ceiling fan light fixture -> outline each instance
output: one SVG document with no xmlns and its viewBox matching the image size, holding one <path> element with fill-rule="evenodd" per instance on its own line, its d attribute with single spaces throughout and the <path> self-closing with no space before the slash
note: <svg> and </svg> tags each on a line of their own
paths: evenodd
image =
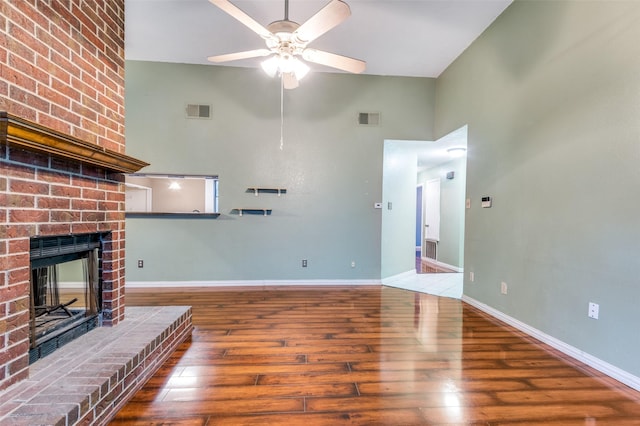
<svg viewBox="0 0 640 426">
<path fill-rule="evenodd" d="M 274 55 L 262 62 L 261 66 L 265 73 L 271 77 L 273 77 L 277 74 L 282 75 L 280 74 L 292 73 L 296 76 L 297 80 L 300 80 L 306 76 L 310 69 L 305 63 L 294 57 L 289 55 Z"/>
<path fill-rule="evenodd" d="M 274 55 L 263 61 L 262 60 L 261 66 L 265 73 L 271 77 L 274 77 L 278 71 L 279 70 L 279 66 L 280 60 L 278 55 Z"/>
<path fill-rule="evenodd" d="M 309 66 L 308 66 L 303 62 L 296 58 L 292 58 L 291 60 L 293 69 L 293 71 L 297 79 L 300 80 L 306 76 L 310 70 Z"/>
</svg>

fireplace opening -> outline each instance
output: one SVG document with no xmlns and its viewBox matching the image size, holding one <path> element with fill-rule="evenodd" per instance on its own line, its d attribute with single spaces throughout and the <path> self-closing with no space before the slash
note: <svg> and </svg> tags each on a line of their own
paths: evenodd
<svg viewBox="0 0 640 426">
<path fill-rule="evenodd" d="M 92 233 L 71 235 L 31 238 L 30 245 L 31 278 L 30 299 L 30 344 L 29 359 L 31 363 L 51 353 L 68 342 L 100 325 L 101 321 L 102 291 L 102 250 L 103 242 L 109 233 Z"/>
</svg>

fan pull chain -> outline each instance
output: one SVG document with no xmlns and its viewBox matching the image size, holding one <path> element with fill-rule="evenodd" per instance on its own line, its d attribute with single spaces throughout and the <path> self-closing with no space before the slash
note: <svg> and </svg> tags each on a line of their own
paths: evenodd
<svg viewBox="0 0 640 426">
<path fill-rule="evenodd" d="M 280 148 L 281 152 L 283 150 L 284 140 L 283 136 L 284 130 L 284 78 L 282 74 L 281 73 L 280 102 L 280 112 L 281 118 L 280 129 L 281 133 L 280 142 Z"/>
</svg>

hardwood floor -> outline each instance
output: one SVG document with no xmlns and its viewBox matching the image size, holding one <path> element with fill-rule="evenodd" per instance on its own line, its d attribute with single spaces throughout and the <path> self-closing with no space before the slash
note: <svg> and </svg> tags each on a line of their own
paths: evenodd
<svg viewBox="0 0 640 426">
<path fill-rule="evenodd" d="M 491 318 L 459 300 L 433 296 L 394 288 L 357 286 L 312 288 L 270 287 L 172 291 L 164 290 L 127 290 L 127 305 L 192 305 L 195 328 L 190 342 L 185 342 L 112 421 L 112 425 L 414 425 L 471 424 L 496 425 L 640 425 L 640 393 L 633 390 Z"/>
</svg>

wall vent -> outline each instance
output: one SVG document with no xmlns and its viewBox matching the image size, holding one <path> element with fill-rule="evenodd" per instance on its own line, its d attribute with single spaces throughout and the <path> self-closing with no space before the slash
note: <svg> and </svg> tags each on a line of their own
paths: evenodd
<svg viewBox="0 0 640 426">
<path fill-rule="evenodd" d="M 425 257 L 429 259 L 436 260 L 437 260 L 437 246 L 438 242 L 434 240 L 426 239 L 425 242 Z"/>
<path fill-rule="evenodd" d="M 358 124 L 364 126 L 380 126 L 380 113 L 374 112 L 359 112 L 358 115 Z"/>
<path fill-rule="evenodd" d="M 193 104 L 186 104 L 186 118 L 203 118 L 207 119 L 211 117 L 210 113 L 211 111 L 211 105 Z"/>
</svg>

